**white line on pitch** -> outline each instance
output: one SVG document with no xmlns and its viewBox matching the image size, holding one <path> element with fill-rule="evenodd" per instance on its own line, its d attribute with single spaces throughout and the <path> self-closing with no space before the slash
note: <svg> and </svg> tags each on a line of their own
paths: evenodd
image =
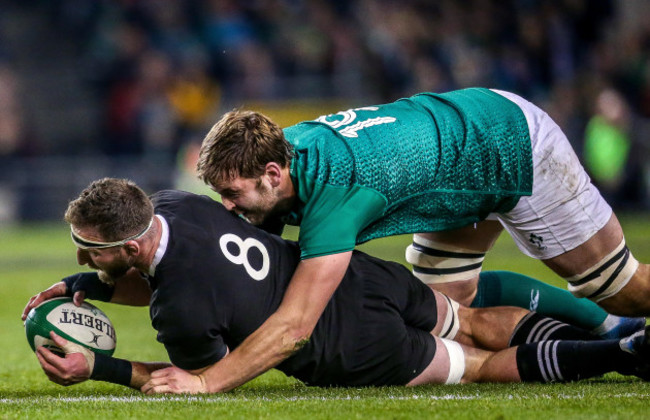
<svg viewBox="0 0 650 420">
<path fill-rule="evenodd" d="M 417 394 L 408 396 L 387 396 L 383 397 L 371 396 L 345 396 L 335 397 L 301 396 L 280 398 L 228 396 L 207 396 L 203 397 L 191 396 L 170 396 L 148 397 L 141 396 L 123 397 L 102 396 L 94 397 L 46 397 L 24 398 L 0 398 L 0 404 L 16 404 L 52 402 L 66 403 L 89 402 L 143 403 L 160 401 L 169 402 L 196 402 L 213 403 L 247 401 L 266 401 L 270 402 L 293 401 L 330 401 L 363 400 L 381 399 L 396 400 L 469 400 L 494 399 L 517 400 L 554 399 L 578 400 L 586 398 L 583 394 L 567 395 L 558 395 L 544 394 L 533 396 L 510 395 L 498 396 L 464 395 L 447 394 L 443 395 L 422 395 Z M 621 394 L 608 395 L 607 398 L 627 399 L 632 398 L 649 398 L 650 394 L 625 393 Z"/>
</svg>

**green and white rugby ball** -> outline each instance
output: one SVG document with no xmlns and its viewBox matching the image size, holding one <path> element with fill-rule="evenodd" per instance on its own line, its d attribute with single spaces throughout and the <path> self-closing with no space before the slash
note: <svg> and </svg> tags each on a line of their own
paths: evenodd
<svg viewBox="0 0 650 420">
<path fill-rule="evenodd" d="M 37 347 L 44 346 L 54 352 L 61 354 L 62 350 L 51 340 L 49 332 L 53 331 L 60 336 L 98 353 L 110 356 L 114 353 L 116 345 L 116 337 L 115 330 L 111 321 L 100 309 L 89 303 L 85 302 L 79 307 L 75 305 L 70 297 L 61 297 L 45 301 L 30 311 L 25 322 L 25 328 L 27 339 L 32 350 L 35 351 Z"/>
</svg>

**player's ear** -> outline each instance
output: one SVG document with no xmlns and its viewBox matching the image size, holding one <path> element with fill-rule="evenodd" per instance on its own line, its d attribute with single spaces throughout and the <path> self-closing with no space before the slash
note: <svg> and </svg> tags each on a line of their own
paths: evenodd
<svg viewBox="0 0 650 420">
<path fill-rule="evenodd" d="M 274 188 L 281 184 L 283 174 L 281 166 L 275 162 L 268 162 L 265 167 L 265 175 L 269 180 L 269 181 Z"/>
<path fill-rule="evenodd" d="M 130 240 L 132 241 L 128 241 L 124 244 L 124 248 L 129 256 L 136 256 L 141 252 L 141 248 L 139 243 L 134 240 Z"/>
</svg>

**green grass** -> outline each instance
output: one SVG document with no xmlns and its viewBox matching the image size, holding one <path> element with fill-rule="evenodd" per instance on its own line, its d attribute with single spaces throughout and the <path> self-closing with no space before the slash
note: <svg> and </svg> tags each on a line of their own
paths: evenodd
<svg viewBox="0 0 650 420">
<path fill-rule="evenodd" d="M 64 224 L 0 227 L 0 283 L 2 298 L 0 309 L 0 331 L 2 354 L 0 365 L 0 419 L 49 418 L 82 419 L 121 418 L 146 419 L 158 416 L 169 418 L 280 418 L 284 419 L 413 418 L 493 419 L 644 418 L 650 401 L 650 384 L 612 374 L 598 379 L 568 384 L 502 384 L 344 389 L 309 388 L 277 371 L 272 371 L 228 394 L 196 397 L 188 396 L 148 397 L 124 387 L 91 381 L 67 388 L 48 382 L 26 341 L 20 314 L 29 297 L 66 275 L 78 271 L 74 249 Z M 107 312 L 115 324 L 118 338 L 116 357 L 146 361 L 167 360 L 163 347 L 155 341 L 155 333 L 150 325 L 146 308 L 128 308 L 100 303 L 99 306 Z M 485 269 L 508 269 L 535 276 L 556 285 L 564 285 L 544 265 L 521 254 L 505 233 L 486 259 Z M 650 262 L 650 215 L 631 215 L 622 218 L 629 246 L 639 260 Z M 383 258 L 403 262 L 404 248 L 411 239 L 406 236 L 373 241 L 362 247 L 365 251 Z"/>
</svg>

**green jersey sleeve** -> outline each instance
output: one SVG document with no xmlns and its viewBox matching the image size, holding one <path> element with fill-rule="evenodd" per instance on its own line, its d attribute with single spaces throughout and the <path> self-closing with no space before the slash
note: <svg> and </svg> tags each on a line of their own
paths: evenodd
<svg viewBox="0 0 650 420">
<path fill-rule="evenodd" d="M 385 197 L 375 190 L 358 185 L 347 187 L 337 187 L 329 185 L 314 185 L 310 199 L 303 209 L 300 227 L 299 242 L 301 250 L 301 259 L 305 259 L 344 252 L 353 250 L 356 244 L 358 234 L 365 227 L 384 213 L 387 203 Z"/>
</svg>

